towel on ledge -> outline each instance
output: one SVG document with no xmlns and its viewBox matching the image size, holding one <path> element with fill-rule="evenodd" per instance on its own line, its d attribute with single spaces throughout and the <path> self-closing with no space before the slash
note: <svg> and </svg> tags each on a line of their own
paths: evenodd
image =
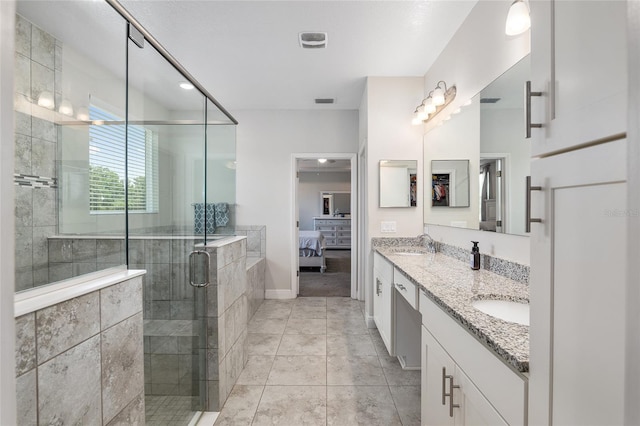
<svg viewBox="0 0 640 426">
<path fill-rule="evenodd" d="M 194 235 L 200 235 L 204 234 L 205 226 L 205 216 L 206 218 L 206 234 L 214 234 L 216 226 L 215 219 L 215 209 L 213 204 L 207 203 L 205 213 L 205 207 L 204 203 L 194 203 Z"/>
<path fill-rule="evenodd" d="M 229 207 L 228 203 L 215 203 L 215 226 L 226 226 L 229 221 Z"/>
</svg>

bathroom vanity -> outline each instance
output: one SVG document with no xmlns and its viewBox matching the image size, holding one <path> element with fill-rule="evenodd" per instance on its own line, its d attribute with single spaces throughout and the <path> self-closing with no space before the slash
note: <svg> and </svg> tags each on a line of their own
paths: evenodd
<svg viewBox="0 0 640 426">
<path fill-rule="evenodd" d="M 421 247 L 377 247 L 374 256 L 374 318 L 390 354 L 398 356 L 403 368 L 422 368 L 421 407 L 423 425 L 458 425 L 471 424 L 502 425 L 527 425 L 527 409 L 529 350 L 529 326 L 511 321 L 521 321 L 517 317 L 507 321 L 497 318 L 506 311 L 486 309 L 478 305 L 483 301 L 520 304 L 524 309 L 528 309 L 528 285 L 486 270 L 472 271 L 466 263 L 441 253 L 428 253 Z M 490 314 L 480 311 L 476 306 L 480 307 Z"/>
</svg>

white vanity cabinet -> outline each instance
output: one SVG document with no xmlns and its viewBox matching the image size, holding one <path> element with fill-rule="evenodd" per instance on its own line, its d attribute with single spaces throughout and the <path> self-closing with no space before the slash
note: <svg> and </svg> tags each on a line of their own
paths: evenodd
<svg viewBox="0 0 640 426">
<path fill-rule="evenodd" d="M 374 321 L 390 355 L 395 355 L 395 344 L 393 331 L 394 323 L 394 304 L 393 265 L 377 252 L 374 252 L 374 274 L 373 293 Z"/>
<path fill-rule="evenodd" d="M 508 425 L 505 421 L 464 372 L 447 353 L 427 329 L 423 325 L 422 330 L 422 357 L 425 361 L 425 365 L 422 370 L 422 381 L 423 385 L 421 411 L 422 411 L 422 425 L 446 426 L 451 425 L 482 425 L 493 426 Z"/>
<path fill-rule="evenodd" d="M 421 404 L 421 424 L 428 426 L 455 425 L 525 425 L 527 408 L 527 379 L 514 371 L 472 336 L 424 294 L 420 292 L 419 305 L 422 316 L 421 357 L 422 365 Z"/>
<path fill-rule="evenodd" d="M 575 147 L 625 132 L 627 118 L 626 1 L 595 0 L 591 1 L 564 0 L 560 1 L 538 0 L 528 2 L 531 10 L 531 65 L 532 69 L 531 86 L 533 92 L 542 92 L 542 96 L 531 98 L 532 122 L 542 124 L 543 128 L 531 129 L 532 140 L 531 149 L 534 157 Z"/>
<path fill-rule="evenodd" d="M 533 97 L 533 121 L 543 124 L 541 129 L 532 129 L 531 148 L 535 159 L 531 165 L 531 184 L 539 189 L 532 192 L 531 216 L 542 222 L 531 224 L 530 324 L 530 424 L 624 424 L 625 374 L 625 296 L 627 261 L 628 216 L 638 213 L 627 209 L 627 178 L 627 66 L 627 1 L 560 1 L 540 0 L 530 2 L 532 26 L 531 31 L 532 88 L 544 92 L 542 97 Z"/>
</svg>

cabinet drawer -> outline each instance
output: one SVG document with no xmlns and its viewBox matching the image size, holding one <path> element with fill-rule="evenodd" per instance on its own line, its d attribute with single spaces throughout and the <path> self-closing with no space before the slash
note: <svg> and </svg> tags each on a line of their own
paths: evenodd
<svg viewBox="0 0 640 426">
<path fill-rule="evenodd" d="M 327 247 L 331 246 L 335 246 L 336 245 L 336 241 L 335 237 L 331 237 L 333 238 L 325 238 L 325 246 Z"/>
<path fill-rule="evenodd" d="M 334 226 L 324 225 L 319 225 L 321 226 L 316 225 L 315 228 L 315 230 L 320 231 L 334 231 L 335 229 L 335 227 Z"/>
<path fill-rule="evenodd" d="M 330 224 L 330 220 L 326 219 L 315 219 L 314 221 L 314 225 L 326 225 Z"/>
<path fill-rule="evenodd" d="M 418 310 L 419 306 L 418 295 L 418 287 L 404 276 L 398 269 L 394 268 L 394 285 L 399 294 L 401 294 L 406 300 L 414 309 Z"/>
<path fill-rule="evenodd" d="M 339 231 L 346 231 L 351 232 L 351 227 L 349 224 L 346 224 L 342 225 L 337 225 L 336 228 Z"/>
<path fill-rule="evenodd" d="M 324 231 L 320 231 L 322 235 L 326 238 L 334 238 L 335 240 L 336 236 L 337 236 L 335 231 L 330 231 L 322 230 Z"/>
<path fill-rule="evenodd" d="M 346 237 L 351 238 L 351 231 L 347 231 L 339 230 L 338 229 L 337 234 L 340 237 Z"/>
<path fill-rule="evenodd" d="M 343 246 L 350 246 L 351 244 L 351 240 L 352 239 L 348 238 L 340 237 L 342 238 L 338 238 L 337 243 L 338 245 Z"/>
</svg>

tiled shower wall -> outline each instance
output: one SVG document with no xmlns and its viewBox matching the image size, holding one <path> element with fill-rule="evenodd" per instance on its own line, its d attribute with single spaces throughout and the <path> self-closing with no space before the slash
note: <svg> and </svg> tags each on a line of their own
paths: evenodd
<svg viewBox="0 0 640 426">
<path fill-rule="evenodd" d="M 15 91 L 17 109 L 15 119 L 15 174 L 16 260 L 16 290 L 22 290 L 54 281 L 49 276 L 47 253 L 47 237 L 57 233 L 57 184 L 56 177 L 57 129 L 53 122 L 38 117 L 23 109 L 36 103 L 41 92 L 48 91 L 59 101 L 61 97 L 62 46 L 56 39 L 20 16 L 16 16 Z"/>
<path fill-rule="evenodd" d="M 144 400 L 142 323 L 142 277 L 137 277 L 79 297 L 16 318 L 16 369 L 19 425 L 82 424 L 89 425 L 144 424 Z"/>
<path fill-rule="evenodd" d="M 242 226 L 238 225 L 235 229 L 235 235 L 242 235 L 247 237 L 247 257 L 253 257 L 266 258 L 266 226 L 262 225 L 258 225 Z"/>
</svg>

